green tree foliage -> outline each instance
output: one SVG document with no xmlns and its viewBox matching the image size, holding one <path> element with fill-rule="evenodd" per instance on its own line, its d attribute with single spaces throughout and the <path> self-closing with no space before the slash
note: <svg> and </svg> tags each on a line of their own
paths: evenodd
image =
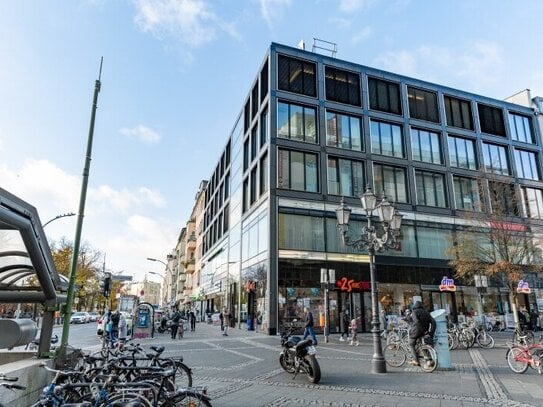
<svg viewBox="0 0 543 407">
<path fill-rule="evenodd" d="M 101 269 L 102 265 L 100 261 L 103 257 L 102 253 L 85 243 L 80 246 L 75 281 L 75 297 L 79 298 L 77 305 L 74 307 L 78 310 L 90 310 L 96 305 L 96 301 L 104 298 L 101 295 L 99 284 L 101 276 Z M 71 266 L 73 249 L 73 243 L 63 238 L 59 241 L 51 243 L 52 256 L 58 272 L 63 275 L 69 278 Z"/>
</svg>

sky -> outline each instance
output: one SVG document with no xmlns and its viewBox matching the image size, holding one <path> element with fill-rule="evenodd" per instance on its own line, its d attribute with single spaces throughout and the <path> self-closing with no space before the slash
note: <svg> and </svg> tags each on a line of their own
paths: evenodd
<svg viewBox="0 0 543 407">
<path fill-rule="evenodd" d="M 43 224 L 61 213 L 78 212 L 95 81 L 99 72 L 100 58 L 104 57 L 81 241 L 105 254 L 106 269 L 142 280 L 148 272 L 163 273 L 164 265 L 146 260 L 147 256 L 165 261 L 190 216 L 200 182 L 211 175 L 271 42 L 295 46 L 303 39 L 310 51 L 315 37 L 338 44 L 337 58 L 499 99 L 503 99 L 528 87 L 534 96 L 543 96 L 542 2 L 537 0 L 418 0 L 0 0 L 0 186 L 36 207 Z M 56 219 L 44 228 L 49 241 L 74 240 L 77 216 Z"/>
</svg>

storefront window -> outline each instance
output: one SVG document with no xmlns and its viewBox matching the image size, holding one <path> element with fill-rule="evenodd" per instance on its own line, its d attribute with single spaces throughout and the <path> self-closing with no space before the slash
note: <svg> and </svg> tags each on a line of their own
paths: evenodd
<svg viewBox="0 0 543 407">
<path fill-rule="evenodd" d="M 418 248 L 419 252 L 419 257 L 423 258 L 446 259 L 448 258 L 445 253 L 452 243 L 452 235 L 451 230 L 443 229 L 421 227 L 417 227 Z"/>
<path fill-rule="evenodd" d="M 324 231 L 323 218 L 290 214 L 279 213 L 279 249 L 291 249 L 317 251 L 324 251 Z"/>
</svg>

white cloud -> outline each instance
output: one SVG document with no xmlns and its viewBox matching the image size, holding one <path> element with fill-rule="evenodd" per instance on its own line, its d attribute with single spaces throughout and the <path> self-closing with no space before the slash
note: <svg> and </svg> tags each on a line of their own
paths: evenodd
<svg viewBox="0 0 543 407">
<path fill-rule="evenodd" d="M 177 237 L 178 229 L 176 224 L 170 220 L 157 216 L 157 208 L 163 208 L 168 204 L 160 192 L 146 187 L 115 189 L 107 184 L 88 188 L 82 239 L 96 249 L 107 254 L 107 267 L 115 271 L 123 270 L 128 274 L 137 274 L 140 280 L 148 268 L 145 261 L 145 257 L 163 256 L 170 250 Z M 18 168 L 14 169 L 0 163 L 0 186 L 37 208 L 42 224 L 60 213 L 78 212 L 81 183 L 81 176 L 70 175 L 49 161 L 28 159 Z M 76 217 L 72 217 L 50 223 L 45 230 L 49 239 L 57 240 L 64 236 L 73 241 L 73 236 Z"/>
<path fill-rule="evenodd" d="M 371 36 L 372 32 L 372 28 L 370 26 L 366 26 L 360 30 L 352 36 L 351 41 L 354 45 L 358 44 L 363 41 L 367 39 Z"/>
<path fill-rule="evenodd" d="M 361 9 L 370 5 L 376 1 L 374 0 L 341 0 L 339 5 L 339 9 L 344 12 L 349 13 L 360 10 Z"/>
<path fill-rule="evenodd" d="M 132 128 L 120 128 L 119 133 L 131 139 L 135 139 L 145 143 L 157 143 L 161 140 L 161 136 L 151 128 L 145 126 L 140 124 Z"/>
<path fill-rule="evenodd" d="M 270 28 L 273 26 L 274 21 L 281 17 L 282 13 L 282 7 L 289 7 L 291 4 L 291 0 L 258 0 L 260 4 L 260 10 L 262 18 L 265 20 Z"/>
<path fill-rule="evenodd" d="M 201 0 L 133 0 L 136 8 L 135 24 L 143 31 L 150 33 L 160 39 L 171 37 L 189 46 L 196 47 L 211 42 L 216 38 L 218 29 L 236 38 L 240 38 L 233 24 L 222 21 L 210 8 L 207 3 Z"/>
<path fill-rule="evenodd" d="M 474 41 L 461 49 L 453 49 L 435 46 L 422 46 L 414 50 L 402 50 L 394 52 L 386 52 L 375 58 L 374 65 L 383 69 L 429 81 L 442 83 L 451 86 L 466 89 L 466 85 L 476 92 L 490 92 L 502 79 L 504 64 L 504 59 L 501 47 L 496 43 L 485 41 Z"/>
</svg>

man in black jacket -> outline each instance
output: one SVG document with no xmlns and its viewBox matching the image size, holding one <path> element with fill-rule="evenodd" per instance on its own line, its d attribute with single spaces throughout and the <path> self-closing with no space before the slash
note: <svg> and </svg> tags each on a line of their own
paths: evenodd
<svg viewBox="0 0 543 407">
<path fill-rule="evenodd" d="M 436 328 L 436 322 L 429 312 L 424 309 L 422 303 L 416 300 L 410 317 L 412 322 L 411 328 L 409 332 L 409 342 L 414 359 L 409 363 L 419 367 L 419 362 L 418 355 L 416 351 L 416 344 L 418 340 L 428 334 L 433 338 Z"/>
</svg>

